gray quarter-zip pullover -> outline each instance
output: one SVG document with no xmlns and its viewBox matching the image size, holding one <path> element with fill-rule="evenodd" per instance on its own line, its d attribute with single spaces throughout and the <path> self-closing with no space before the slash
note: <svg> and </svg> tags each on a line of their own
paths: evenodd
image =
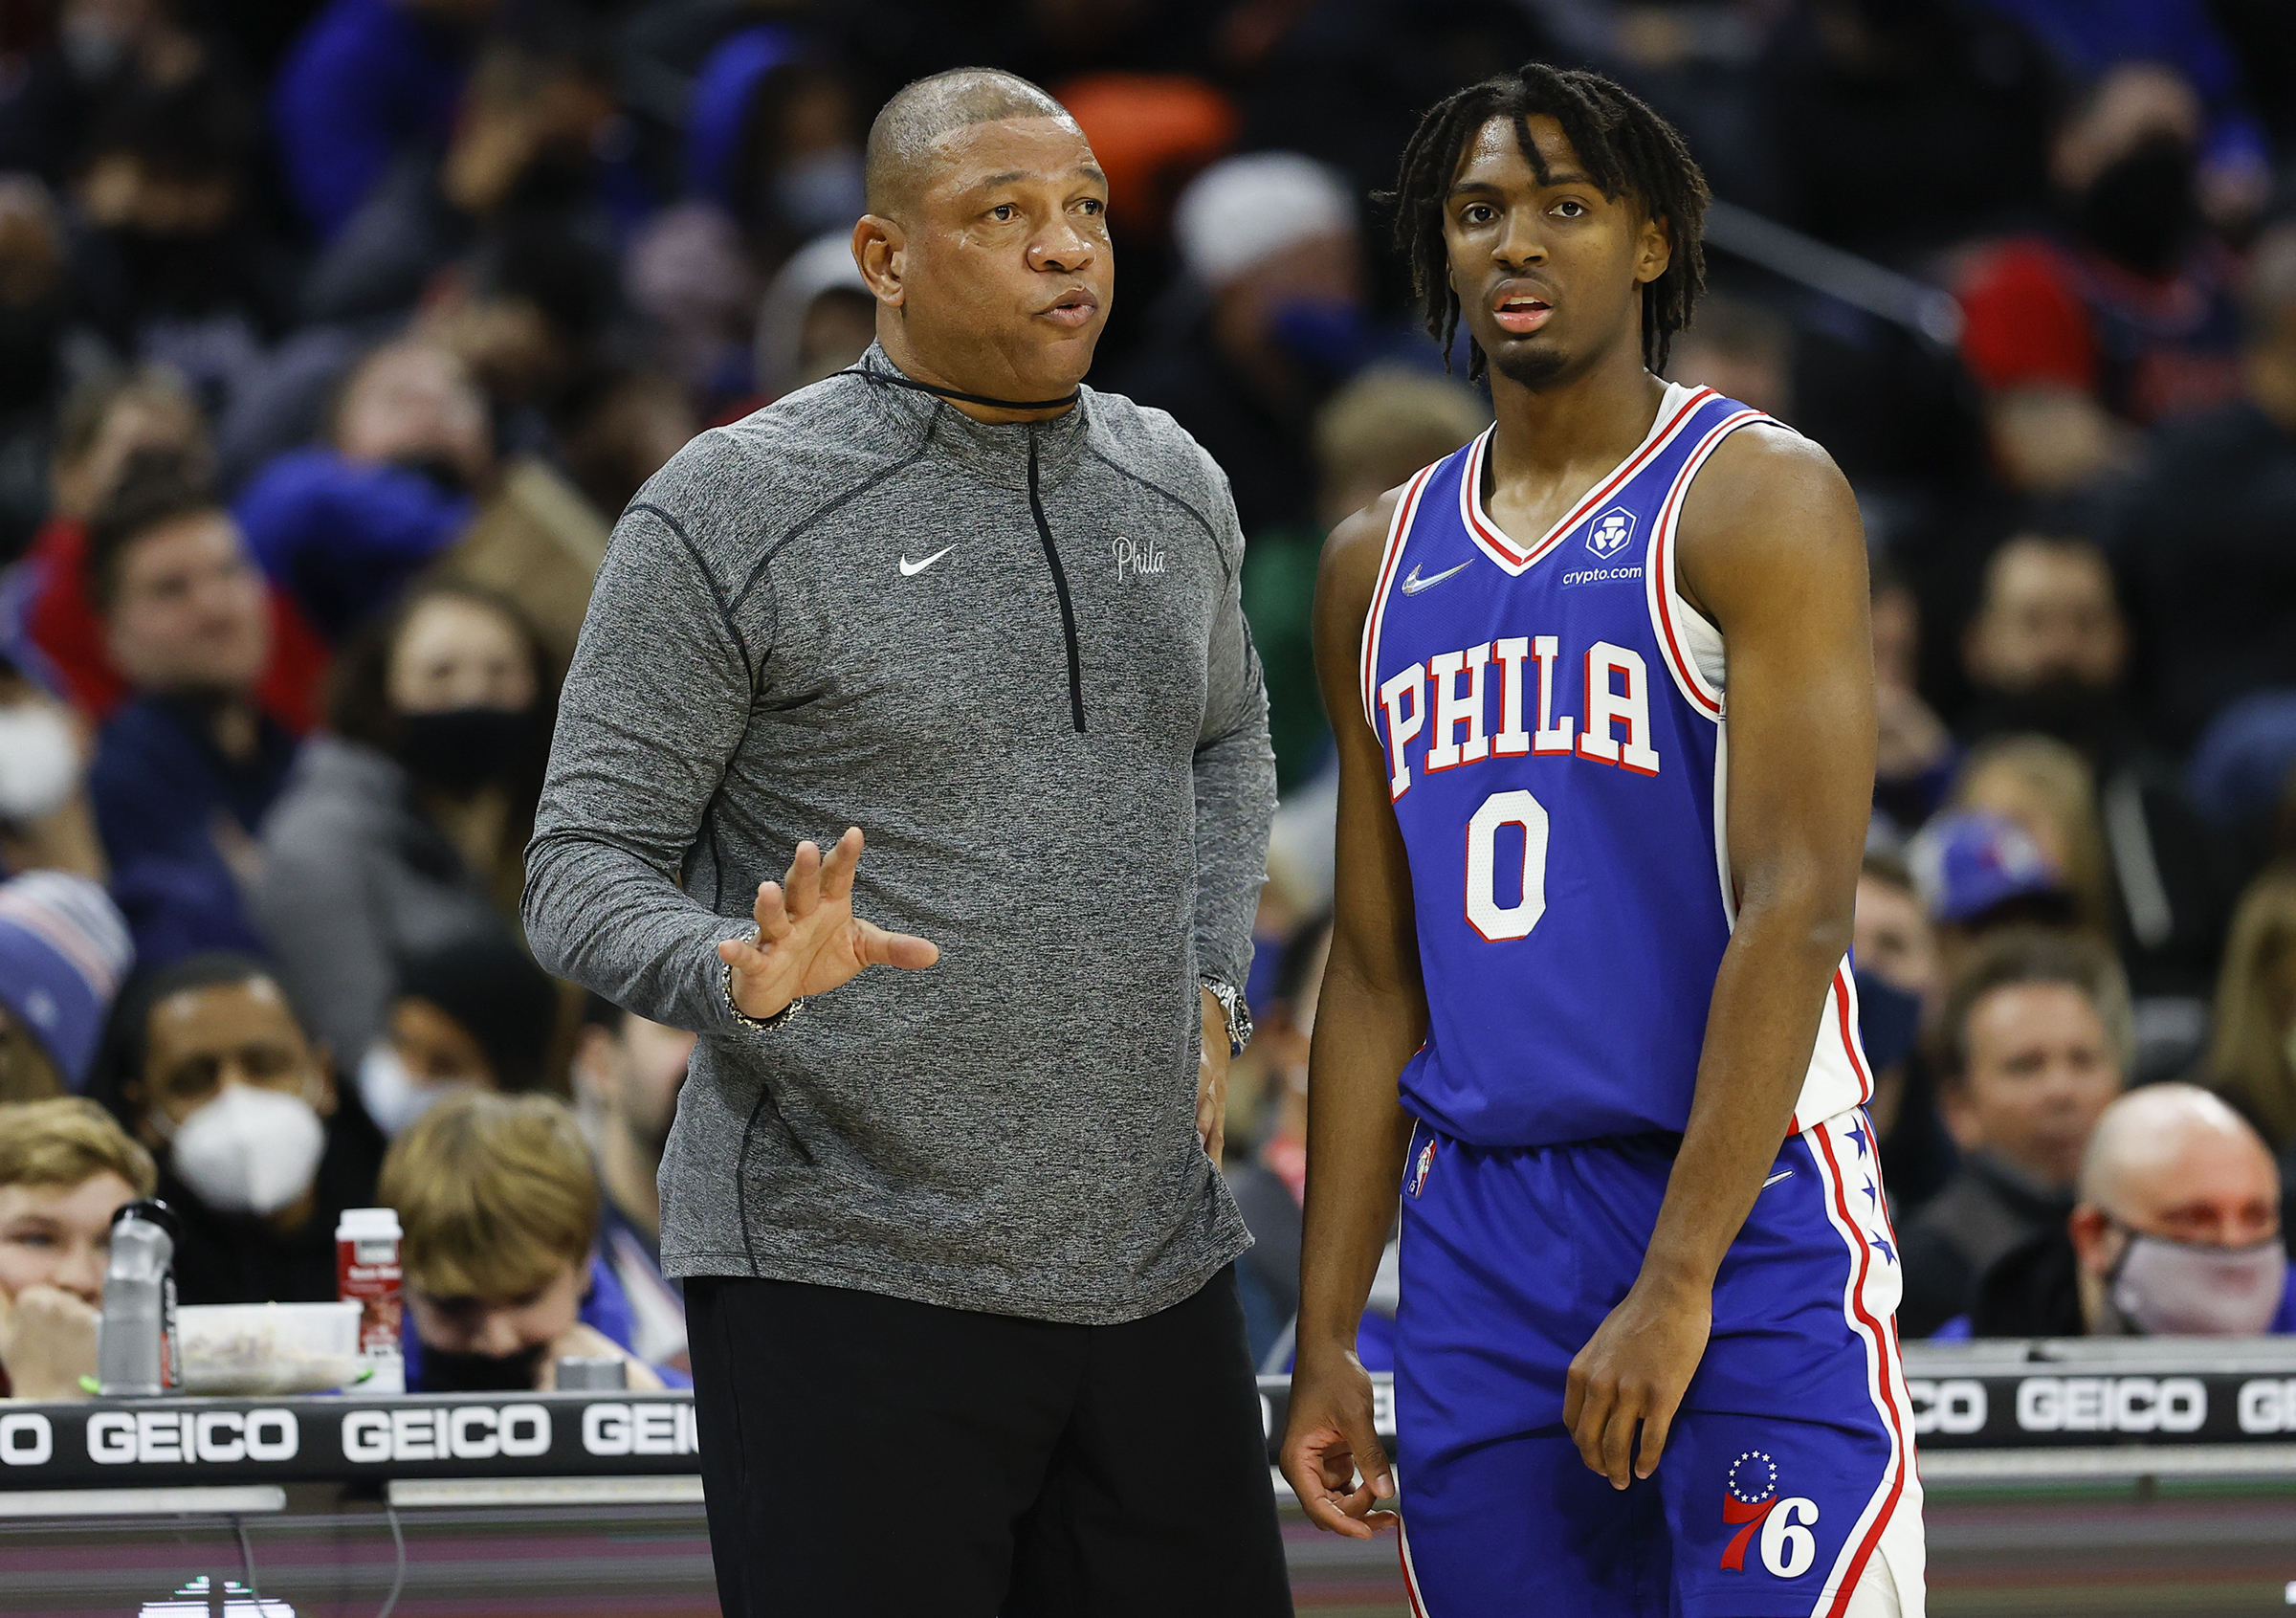
<svg viewBox="0 0 2296 1618">
<path fill-rule="evenodd" d="M 524 921 L 541 964 L 644 1016 L 701 1032 L 662 1169 L 664 1268 L 674 1275 L 758 1275 L 862 1289 L 947 1306 L 1089 1324 L 1133 1320 L 1188 1297 L 1250 1241 L 1193 1127 L 1202 974 L 1242 984 L 1275 791 L 1261 674 L 1239 606 L 1240 536 L 1224 475 L 1166 413 L 1087 389 L 1074 410 L 1044 424 L 983 426 L 930 396 L 847 373 L 693 441 L 650 482 L 616 526 L 568 676 L 528 870 Z M 831 843 L 850 823 L 866 830 L 855 913 L 940 945 L 934 969 L 873 969 L 762 1033 L 735 1022 L 722 997 L 718 941 L 748 934 L 756 884 L 781 875 L 798 839 Z M 875 346 L 862 368 L 895 374 Z"/>
</svg>

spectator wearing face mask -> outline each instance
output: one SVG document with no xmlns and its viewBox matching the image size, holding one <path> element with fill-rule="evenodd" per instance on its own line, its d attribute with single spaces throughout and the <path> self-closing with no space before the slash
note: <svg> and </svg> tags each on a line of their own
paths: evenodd
<svg viewBox="0 0 2296 1618">
<path fill-rule="evenodd" d="M 329 698 L 329 733 L 312 740 L 264 832 L 264 860 L 253 907 L 295 1005 L 330 1049 L 364 1053 L 381 1036 L 400 961 L 477 933 L 515 930 L 525 844 L 539 793 L 555 706 L 541 649 L 515 609 L 492 595 L 458 585 L 421 586 L 344 650 Z"/>
<path fill-rule="evenodd" d="M 660 1388 L 666 1380 L 631 1351 L 629 1304 L 611 1272 L 593 1252 L 601 1217 L 598 1183 L 574 1115 L 556 1097 L 472 1093 L 452 1097 L 432 1109 L 394 1143 L 384 1167 L 378 1195 L 399 1213 L 408 1307 L 405 1317 L 406 1384 L 410 1393 L 552 1389 L 562 1356 L 607 1356 L 624 1361 L 630 1387 Z"/>
<path fill-rule="evenodd" d="M 1963 1155 L 1960 1170 L 1906 1228 L 1902 1244 L 1906 1286 L 1898 1322 L 1907 1336 L 1926 1336 L 1969 1308 L 1976 1280 L 1997 1258 L 2041 1232 L 2063 1227 L 2088 1139 L 2098 1118 L 2121 1091 L 2130 1038 L 2126 986 L 2109 956 L 2074 935 L 2014 929 L 1985 938 L 1960 971 L 1948 996 L 1939 1025 L 1936 1059 L 1943 1117 Z"/>
<path fill-rule="evenodd" d="M 240 897 L 258 861 L 254 833 L 283 788 L 298 743 L 261 707 L 256 683 L 270 657 L 270 610 L 265 586 L 234 521 L 181 455 L 146 451 L 131 460 L 120 485 L 89 525 L 89 591 L 102 618 L 109 657 L 134 693 L 104 725 L 89 778 L 90 794 L 119 898 L 147 966 L 205 949 L 260 947 Z"/>
<path fill-rule="evenodd" d="M 69 1400 L 86 1397 L 80 1379 L 96 1372 L 98 1328 L 112 1217 L 125 1203 L 153 1194 L 157 1178 L 151 1158 L 99 1104 L 78 1097 L 0 1104 L 0 1398 Z"/>
<path fill-rule="evenodd" d="M 356 622 L 382 608 L 464 532 L 477 511 L 475 492 L 492 486 L 496 467 L 484 400 L 460 363 L 442 349 L 417 341 L 376 347 L 342 382 L 327 442 L 291 451 L 266 466 L 239 496 L 235 508 L 256 560 L 327 638 L 340 642 Z"/>
<path fill-rule="evenodd" d="M 363 1105 L 386 1137 L 395 1139 L 438 1101 L 462 1090 L 523 1093 L 545 1085 L 562 1004 L 556 986 L 509 932 L 497 928 L 411 954 L 401 964 L 382 1039 L 368 1049 L 360 1065 L 358 1082 Z"/>
<path fill-rule="evenodd" d="M 326 1050 L 305 1035 L 270 966 L 251 956 L 214 953 L 187 958 L 130 984 L 114 1013 L 106 1098 L 129 1129 L 159 1160 L 160 1191 L 182 1224 L 174 1263 L 179 1297 L 188 1303 L 332 1300 L 337 1291 L 334 1230 L 343 1208 L 369 1206 L 382 1155 L 382 1140 L 356 1102 L 340 1096 Z"/>
<path fill-rule="evenodd" d="M 1855 898 L 1852 949 L 1858 993 L 1861 1043 L 1876 1079 L 1869 1108 L 1893 1200 L 1909 1208 L 1919 1206 L 1941 1187 L 1954 1166 L 1954 1149 L 1937 1116 L 1934 1080 L 1920 1049 L 1920 1030 L 1936 1012 L 1945 994 L 1944 971 L 1936 933 L 1902 858 L 1877 850 L 1864 857 Z"/>
<path fill-rule="evenodd" d="M 1364 310 L 1357 204 L 1337 171 L 1296 152 L 1261 152 L 1226 159 L 1203 171 L 1181 195 L 1174 211 L 1173 233 L 1195 302 L 1175 302 L 1167 312 L 1170 329 L 1153 334 L 1114 385 L 1141 404 L 1168 410 L 1229 476 L 1242 529 L 1248 535 L 1278 523 L 1313 521 L 1317 513 L 1313 425 L 1317 405 L 1380 350 Z"/>
<path fill-rule="evenodd" d="M 2052 136 L 2049 169 L 2062 204 L 2063 226 L 2055 235 L 2015 238 L 1978 259 L 1958 291 L 1966 317 L 1961 354 L 1985 392 L 1997 459 L 2011 484 L 2033 492 L 2078 488 L 2096 479 L 2122 450 L 2130 429 L 2218 405 L 2239 391 L 2238 327 L 2226 258 L 2205 236 L 2195 175 L 2195 152 L 2205 121 L 2199 100 L 2185 78 L 2161 63 L 2135 62 L 2113 67 L 2077 99 Z"/>
<path fill-rule="evenodd" d="M 2071 773 L 2013 738 L 2037 735 L 2074 750 L 2088 770 L 2087 821 L 2097 837 L 2099 900 L 2139 1000 L 2181 999 L 2189 1008 L 2177 1014 L 2197 1038 L 2227 909 L 2219 864 L 2170 765 L 2152 748 L 2125 686 L 2130 638 L 2109 563 L 2096 543 L 2079 534 L 2035 531 L 2013 536 L 1987 561 L 1979 607 L 1964 637 L 1964 663 L 1976 699 L 1959 724 L 1966 742 L 2007 745 L 2025 775 Z"/>
<path fill-rule="evenodd" d="M 602 1199 L 599 1252 L 629 1302 L 632 1348 L 646 1361 L 685 1371 L 689 1366 L 682 1289 L 661 1272 L 658 1175 L 696 1035 L 636 1016 L 594 995 L 588 1001 L 572 1074 L 577 1106 L 593 1146 Z"/>
<path fill-rule="evenodd" d="M 100 880 L 107 873 L 85 787 L 85 769 L 90 748 L 83 722 L 0 655 L 0 878 L 35 870 L 58 870 Z"/>
<path fill-rule="evenodd" d="M 133 958 L 132 944 L 122 918 L 99 885 L 87 877 L 58 871 L 36 871 L 0 884 L 0 1102 L 52 1097 L 85 1088 L 112 1003 Z"/>
<path fill-rule="evenodd" d="M 1989 1337 L 2162 1336 L 2249 1337 L 2296 1333 L 2296 1301 L 2288 1286 L 2290 1262 L 2281 1238 L 2281 1178 L 2255 1131 L 2215 1095 L 2188 1084 L 2167 1083 L 2132 1091 L 2103 1113 L 2084 1157 L 2077 1203 L 2064 1224 L 1998 1259 L 1981 1279 L 1971 1315 L 1938 1335 Z"/>
</svg>

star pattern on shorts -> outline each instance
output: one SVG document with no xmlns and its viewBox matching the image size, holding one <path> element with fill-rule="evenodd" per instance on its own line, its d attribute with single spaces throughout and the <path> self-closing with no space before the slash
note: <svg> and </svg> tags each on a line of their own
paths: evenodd
<svg viewBox="0 0 2296 1618">
<path fill-rule="evenodd" d="M 1867 1180 L 1863 1186 L 1864 1191 L 1870 1201 L 1878 1207 L 1878 1189 L 1871 1180 Z"/>
<path fill-rule="evenodd" d="M 1856 1145 L 1860 1159 L 1866 1157 L 1868 1150 L 1868 1138 L 1866 1125 L 1862 1122 L 1852 1127 L 1847 1136 Z"/>
<path fill-rule="evenodd" d="M 1892 1264 L 1897 1263 L 1897 1255 L 1891 1243 L 1885 1237 L 1877 1235 L 1871 1238 L 1870 1245 L 1881 1252 L 1886 1261 Z"/>
</svg>

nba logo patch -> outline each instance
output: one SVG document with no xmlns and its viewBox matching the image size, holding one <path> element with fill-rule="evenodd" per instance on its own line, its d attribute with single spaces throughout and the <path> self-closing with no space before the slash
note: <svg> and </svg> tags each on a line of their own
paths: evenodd
<svg viewBox="0 0 2296 1618">
<path fill-rule="evenodd" d="M 1635 515 L 1623 506 L 1616 506 L 1605 512 L 1595 521 L 1586 538 L 1586 547 L 1596 556 L 1606 559 L 1618 554 L 1630 541 L 1635 524 Z"/>
<path fill-rule="evenodd" d="M 1431 1169 L 1436 1148 L 1435 1141 L 1431 1139 L 1425 1142 L 1415 1161 L 1407 1188 L 1408 1194 L 1414 1198 L 1419 1196 Z"/>
</svg>

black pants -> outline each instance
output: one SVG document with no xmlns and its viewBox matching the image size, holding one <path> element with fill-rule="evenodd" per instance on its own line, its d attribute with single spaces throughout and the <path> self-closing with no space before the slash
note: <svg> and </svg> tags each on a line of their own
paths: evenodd
<svg viewBox="0 0 2296 1618">
<path fill-rule="evenodd" d="M 685 1291 L 709 1525 L 724 1618 L 1280 1618 L 1292 1607 L 1232 1267 L 1185 1301 L 1136 1322 L 1094 1328 L 954 1310 L 845 1289 L 752 1278 L 692 1278 Z"/>
</svg>

